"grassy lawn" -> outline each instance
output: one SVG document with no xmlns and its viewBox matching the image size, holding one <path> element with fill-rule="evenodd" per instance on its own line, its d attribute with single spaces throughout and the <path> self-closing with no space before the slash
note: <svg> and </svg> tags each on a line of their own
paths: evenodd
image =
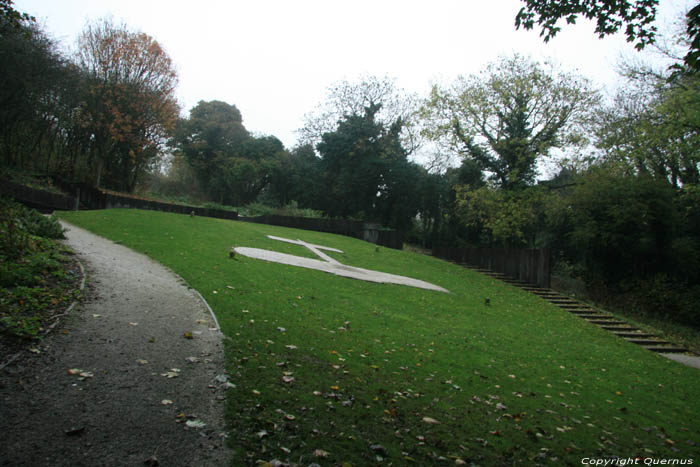
<svg viewBox="0 0 700 467">
<path fill-rule="evenodd" d="M 387 249 L 347 237 L 246 223 L 136 210 L 61 213 L 59 217 L 149 255 L 172 269 L 203 294 L 216 313 L 227 339 L 228 370 L 236 387 L 229 390 L 227 407 L 231 443 L 236 452 L 232 466 L 276 459 L 298 465 L 418 465 L 475 463 L 481 465 L 556 463 L 581 465 L 580 459 L 606 456 L 698 459 L 700 436 L 700 372 L 631 345 L 532 295 L 498 281 L 424 255 Z M 298 239 L 343 250 L 345 254 L 330 254 L 344 264 L 414 277 L 448 288 L 449 294 L 396 285 L 368 283 L 295 267 L 227 254 L 232 246 L 248 246 L 313 257 L 304 247 L 266 239 L 267 234 Z"/>
</svg>

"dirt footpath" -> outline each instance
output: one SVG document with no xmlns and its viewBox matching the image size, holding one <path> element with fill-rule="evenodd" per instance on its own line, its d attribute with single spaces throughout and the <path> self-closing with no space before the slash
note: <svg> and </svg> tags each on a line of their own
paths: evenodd
<svg viewBox="0 0 700 467">
<path fill-rule="evenodd" d="M 205 305 L 176 275 L 145 256 L 71 225 L 64 225 L 69 228 L 66 243 L 76 252 L 88 275 L 86 298 L 57 329 L 38 346 L 39 353 L 28 352 L 0 372 L 0 466 L 227 466 L 228 453 L 224 447 L 224 395 L 229 381 L 224 373 L 223 339 Z"/>
</svg>

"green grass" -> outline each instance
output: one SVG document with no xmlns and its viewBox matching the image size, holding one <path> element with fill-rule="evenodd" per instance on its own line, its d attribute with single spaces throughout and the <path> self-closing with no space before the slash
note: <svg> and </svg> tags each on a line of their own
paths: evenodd
<svg viewBox="0 0 700 467">
<path fill-rule="evenodd" d="M 62 218 L 145 253 L 174 270 L 205 297 L 215 311 L 225 334 L 228 370 L 236 387 L 229 390 L 227 408 L 231 444 L 235 450 L 234 466 L 276 459 L 300 465 L 390 465 L 431 465 L 463 461 L 480 465 L 580 463 L 581 458 L 607 456 L 669 458 L 698 458 L 700 372 L 627 343 L 519 289 L 440 260 L 414 253 L 390 250 L 350 238 L 262 225 L 135 210 L 61 213 Z M 248 246 L 313 257 L 304 247 L 266 239 L 267 233 L 342 249 L 345 254 L 331 254 L 345 264 L 415 277 L 450 289 L 449 294 L 396 285 L 374 284 L 244 257 L 228 258 L 230 246 Z"/>
</svg>

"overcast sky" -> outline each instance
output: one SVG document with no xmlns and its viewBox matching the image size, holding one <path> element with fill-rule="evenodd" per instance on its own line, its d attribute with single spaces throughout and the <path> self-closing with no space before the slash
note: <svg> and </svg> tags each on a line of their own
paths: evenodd
<svg viewBox="0 0 700 467">
<path fill-rule="evenodd" d="M 522 4 L 521 0 L 355 0 L 351 1 L 317 0 L 15 0 L 15 9 L 36 16 L 48 33 L 67 47 L 72 47 L 87 21 L 110 15 L 132 28 L 146 33 L 158 40 L 175 62 L 179 75 L 178 98 L 185 114 L 200 100 L 221 100 L 239 107 L 248 131 L 279 137 L 288 149 L 295 145 L 304 114 L 312 111 L 324 99 L 328 86 L 341 80 L 353 81 L 364 74 L 396 78 L 397 87 L 426 96 L 433 82 L 450 82 L 455 76 L 477 73 L 499 56 L 520 53 L 542 60 L 552 58 L 565 70 L 579 72 L 601 86 L 613 87 L 616 81 L 615 64 L 621 54 L 634 54 L 622 35 L 599 40 L 593 32 L 594 25 L 584 20 L 575 26 L 565 26 L 560 34 L 546 45 L 542 42 L 538 31 L 515 30 L 514 19 Z M 661 0 L 659 22 L 669 24 L 692 3 L 688 0 Z"/>
</svg>

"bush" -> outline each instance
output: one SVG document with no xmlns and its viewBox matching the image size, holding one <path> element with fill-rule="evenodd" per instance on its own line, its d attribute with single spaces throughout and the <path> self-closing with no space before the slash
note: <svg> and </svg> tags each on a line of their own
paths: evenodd
<svg viewBox="0 0 700 467">
<path fill-rule="evenodd" d="M 64 231 L 55 216 L 47 217 L 18 203 L 4 199 L 0 199 L 0 255 L 13 259 L 21 257 L 28 252 L 33 251 L 36 243 L 33 236 L 55 239 L 65 238 Z"/>
</svg>

